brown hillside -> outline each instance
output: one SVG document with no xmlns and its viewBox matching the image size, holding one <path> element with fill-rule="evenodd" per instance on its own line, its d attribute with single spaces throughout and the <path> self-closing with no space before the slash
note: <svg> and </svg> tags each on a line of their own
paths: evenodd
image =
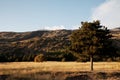
<svg viewBox="0 0 120 80">
<path fill-rule="evenodd" d="M 21 33 L 13 32 L 0 32 L 0 52 L 3 53 L 12 52 L 15 50 L 13 49 L 20 48 L 25 49 L 26 52 L 34 52 L 38 51 L 37 52 L 46 51 L 55 50 L 62 49 L 66 46 L 69 45 L 69 37 L 72 31 L 70 30 L 56 30 L 54 31 L 41 31 L 25 32 Z"/>
<path fill-rule="evenodd" d="M 60 51 L 66 48 L 70 43 L 70 38 L 69 38 L 72 32 L 72 30 L 60 30 L 48 31 L 42 30 L 44 31 L 40 30 L 42 31 L 25 32 L 21 33 L 13 32 L 0 32 L 0 54 L 1 54 L 3 59 L 5 59 L 7 56 L 7 59 L 11 59 L 10 60 L 15 58 L 16 59 L 12 61 L 14 61 L 18 58 L 14 57 L 17 55 L 21 60 L 21 58 L 23 59 L 24 57 L 28 58 L 29 56 L 34 55 L 32 56 L 33 58 L 36 54 L 49 52 L 52 51 Z M 118 29 L 113 29 L 115 30 L 111 30 L 111 33 L 113 37 L 112 38 L 114 47 L 115 45 L 116 47 L 116 48 L 120 49 L 120 30 Z M 24 54 L 25 56 L 23 56 Z M 19 61 L 21 61 L 20 59 Z"/>
</svg>

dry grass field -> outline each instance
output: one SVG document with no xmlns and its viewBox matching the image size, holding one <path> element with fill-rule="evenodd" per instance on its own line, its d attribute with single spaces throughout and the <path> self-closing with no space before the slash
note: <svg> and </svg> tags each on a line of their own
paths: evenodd
<svg viewBox="0 0 120 80">
<path fill-rule="evenodd" d="M 79 62 L 10 62 L 11 63 L 7 62 L 3 63 L 0 63 L 0 80 L 120 80 L 120 62 L 94 62 L 94 71 L 91 72 L 89 67 L 90 63 L 88 62 L 83 63 Z"/>
</svg>

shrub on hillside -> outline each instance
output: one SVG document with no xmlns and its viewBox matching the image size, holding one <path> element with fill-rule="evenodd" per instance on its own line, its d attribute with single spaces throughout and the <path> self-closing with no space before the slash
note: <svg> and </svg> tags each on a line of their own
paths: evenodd
<svg viewBox="0 0 120 80">
<path fill-rule="evenodd" d="M 40 54 L 38 55 L 34 58 L 34 62 L 41 62 L 45 61 L 45 57 L 44 54 Z"/>
</svg>

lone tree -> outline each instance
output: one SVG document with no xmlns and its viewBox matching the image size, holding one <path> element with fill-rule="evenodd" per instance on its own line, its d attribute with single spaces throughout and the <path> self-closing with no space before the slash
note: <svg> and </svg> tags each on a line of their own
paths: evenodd
<svg viewBox="0 0 120 80">
<path fill-rule="evenodd" d="M 92 71 L 93 69 L 93 56 L 96 55 L 104 55 L 105 52 L 107 52 L 105 51 L 109 49 L 109 40 L 111 37 L 112 36 L 108 34 L 110 33 L 109 30 L 105 27 L 100 25 L 100 21 L 96 20 L 98 21 L 88 22 L 81 22 L 82 26 L 77 30 L 73 31 L 72 35 L 71 36 L 71 50 L 80 55 L 82 54 L 86 55 L 90 57 L 90 63 L 91 61 L 90 68 Z"/>
</svg>

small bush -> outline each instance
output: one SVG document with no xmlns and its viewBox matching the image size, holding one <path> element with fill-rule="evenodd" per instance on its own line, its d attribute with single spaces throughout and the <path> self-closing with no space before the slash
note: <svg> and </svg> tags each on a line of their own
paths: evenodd
<svg viewBox="0 0 120 80">
<path fill-rule="evenodd" d="M 34 58 L 34 62 L 41 62 L 45 61 L 45 57 L 44 54 L 40 54 L 38 55 Z"/>
<path fill-rule="evenodd" d="M 63 59 L 60 61 L 65 62 L 65 58 L 61 58 Z"/>
<path fill-rule="evenodd" d="M 81 57 L 76 60 L 78 62 L 85 62 L 90 61 L 88 59 L 84 57 Z"/>
</svg>

